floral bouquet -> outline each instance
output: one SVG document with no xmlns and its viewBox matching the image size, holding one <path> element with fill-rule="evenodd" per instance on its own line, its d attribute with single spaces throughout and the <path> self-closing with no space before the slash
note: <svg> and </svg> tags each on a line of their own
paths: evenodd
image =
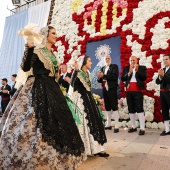
<svg viewBox="0 0 170 170">
<path fill-rule="evenodd" d="M 97 105 L 98 105 L 102 104 L 100 102 L 100 98 L 102 98 L 98 95 L 93 93 L 93 97 Z"/>
<path fill-rule="evenodd" d="M 102 100 L 101 97 L 98 95 L 93 93 L 93 96 L 96 103 L 98 107 L 100 114 L 102 118 L 103 122 L 105 122 L 104 117 L 104 115 L 102 111 L 105 111 L 104 102 L 103 98 Z"/>
<path fill-rule="evenodd" d="M 105 111 L 104 100 L 105 99 L 100 99 L 102 98 L 98 95 L 93 93 L 93 96 L 96 103 L 102 111 Z"/>
<path fill-rule="evenodd" d="M 62 86 L 60 86 L 60 88 L 63 94 L 66 95 L 67 94 L 66 90 L 67 89 Z"/>
<path fill-rule="evenodd" d="M 105 111 L 105 108 L 104 99 L 100 99 L 100 109 L 103 111 Z"/>
</svg>

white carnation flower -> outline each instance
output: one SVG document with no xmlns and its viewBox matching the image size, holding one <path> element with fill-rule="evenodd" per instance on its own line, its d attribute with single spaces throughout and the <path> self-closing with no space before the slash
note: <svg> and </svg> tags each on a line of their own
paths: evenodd
<svg viewBox="0 0 170 170">
<path fill-rule="evenodd" d="M 128 128 L 132 127 L 132 125 L 130 121 L 126 123 L 126 125 Z"/>
<path fill-rule="evenodd" d="M 156 129 L 158 129 L 158 124 L 155 122 L 153 122 L 151 126 L 151 128 Z"/>
<path fill-rule="evenodd" d="M 126 121 L 122 121 L 122 127 L 126 127 Z"/>
<path fill-rule="evenodd" d="M 124 114 L 124 119 L 126 120 L 130 118 L 129 115 L 130 114 Z"/>
<path fill-rule="evenodd" d="M 158 124 L 158 128 L 163 130 L 164 129 L 165 129 L 164 123 L 163 122 L 159 122 Z"/>
<path fill-rule="evenodd" d="M 115 126 L 115 121 L 111 121 L 111 126 L 115 127 L 113 126 Z"/>
<path fill-rule="evenodd" d="M 153 121 L 154 117 L 153 113 L 152 113 L 148 111 L 146 112 L 145 113 L 145 120 L 148 121 L 148 122 Z"/>
<path fill-rule="evenodd" d="M 124 107 L 123 112 L 127 114 L 128 112 L 129 114 L 128 110 L 128 107 Z"/>
<path fill-rule="evenodd" d="M 146 126 L 147 128 L 151 128 L 152 127 L 152 123 L 150 122 L 146 122 Z"/>
</svg>

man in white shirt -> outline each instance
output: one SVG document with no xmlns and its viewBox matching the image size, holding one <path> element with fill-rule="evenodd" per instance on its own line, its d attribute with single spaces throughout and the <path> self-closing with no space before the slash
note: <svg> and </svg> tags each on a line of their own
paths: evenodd
<svg viewBox="0 0 170 170">
<path fill-rule="evenodd" d="M 111 58 L 110 56 L 106 56 L 105 60 L 106 62 L 106 64 L 101 70 L 98 74 L 98 82 L 101 83 L 102 83 L 103 95 L 105 106 L 106 111 L 107 115 L 107 123 L 105 129 L 109 129 L 110 130 L 112 129 L 111 124 L 111 116 L 113 110 L 114 121 L 115 119 L 115 124 L 114 133 L 120 132 L 119 131 L 119 120 L 118 103 L 118 97 L 117 93 L 118 81 L 119 72 L 118 65 L 114 64 L 111 64 Z"/>
<path fill-rule="evenodd" d="M 64 87 L 65 88 L 66 88 L 67 93 L 68 91 L 71 78 L 71 74 L 67 72 L 67 65 L 66 64 L 62 64 L 60 67 L 61 71 L 60 77 L 58 81 L 59 85 Z"/>
<path fill-rule="evenodd" d="M 3 93 L 7 93 L 10 94 L 11 98 L 12 98 L 12 97 L 16 91 L 17 89 L 15 87 L 17 74 L 13 74 L 11 77 L 11 79 L 14 83 L 12 86 L 11 90 L 10 91 L 6 90 L 3 90 Z"/>
<path fill-rule="evenodd" d="M 125 67 L 123 71 L 123 73 L 121 79 L 126 85 L 126 96 L 129 114 L 132 125 L 132 129 L 131 127 L 128 131 L 130 133 L 136 132 L 137 131 L 136 124 L 136 111 L 138 114 L 138 116 L 140 124 L 140 128 L 139 135 L 144 135 L 145 133 L 145 119 L 143 105 L 143 90 L 145 89 L 145 85 L 144 81 L 146 80 L 146 75 L 147 75 L 146 71 L 146 67 L 138 64 L 138 60 L 136 56 L 133 56 L 129 58 L 130 65 Z"/>
<path fill-rule="evenodd" d="M 8 80 L 5 78 L 3 78 L 2 81 L 2 85 L 3 85 L 0 89 L 0 94 L 2 98 L 1 97 L 1 102 L 2 114 L 3 114 L 10 100 L 10 96 L 7 92 L 6 94 L 6 91 L 10 91 L 11 89 L 11 87 L 7 84 Z"/>
<path fill-rule="evenodd" d="M 160 84 L 160 96 L 162 111 L 164 121 L 165 129 L 160 135 L 163 136 L 170 135 L 169 123 L 170 119 L 169 111 L 170 109 L 170 54 L 165 54 L 163 58 L 163 62 L 165 67 L 162 69 L 158 70 L 158 78 L 156 79 L 156 83 L 159 84 Z"/>
</svg>

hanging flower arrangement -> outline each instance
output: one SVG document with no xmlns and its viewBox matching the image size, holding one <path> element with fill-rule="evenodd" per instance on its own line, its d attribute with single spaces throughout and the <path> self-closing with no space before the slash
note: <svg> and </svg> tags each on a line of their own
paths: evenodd
<svg viewBox="0 0 170 170">
<path fill-rule="evenodd" d="M 170 49 L 170 9 L 170 3 L 166 0 L 157 0 L 151 1 L 153 0 L 75 0 L 63 1 L 65 0 L 58 1 L 56 0 L 51 23 L 56 28 L 58 37 L 57 41 L 61 42 L 57 44 L 58 48 L 54 47 L 54 49 L 66 64 L 71 57 L 78 57 L 86 54 L 86 44 L 91 41 L 97 41 L 117 36 L 121 36 L 120 57 L 122 69 L 129 64 L 128 61 L 130 56 L 134 55 L 140 58 L 140 64 L 147 66 L 147 72 L 146 89 L 144 93 L 153 103 L 153 107 L 152 111 L 154 114 L 154 121 L 159 122 L 163 120 L 162 118 L 159 94 L 159 86 L 155 85 L 156 74 L 161 65 L 161 58 L 165 53 L 169 53 Z M 121 96 L 125 98 L 124 83 L 120 82 Z M 149 120 L 152 116 L 147 116 Z"/>
</svg>

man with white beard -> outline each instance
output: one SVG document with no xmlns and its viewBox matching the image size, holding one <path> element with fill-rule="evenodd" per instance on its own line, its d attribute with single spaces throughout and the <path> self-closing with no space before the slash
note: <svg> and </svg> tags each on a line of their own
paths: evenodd
<svg viewBox="0 0 170 170">
<path fill-rule="evenodd" d="M 101 83 L 102 83 L 103 95 L 105 106 L 106 111 L 107 115 L 107 123 L 105 129 L 109 129 L 110 130 L 112 129 L 111 124 L 111 116 L 113 110 L 114 121 L 115 119 L 115 124 L 114 133 L 118 133 L 119 131 L 119 120 L 118 103 L 118 97 L 117 93 L 118 81 L 119 72 L 118 67 L 116 64 L 111 64 L 111 58 L 110 56 L 106 56 L 105 60 L 106 62 L 106 64 L 101 70 L 98 74 L 98 82 Z"/>
</svg>

